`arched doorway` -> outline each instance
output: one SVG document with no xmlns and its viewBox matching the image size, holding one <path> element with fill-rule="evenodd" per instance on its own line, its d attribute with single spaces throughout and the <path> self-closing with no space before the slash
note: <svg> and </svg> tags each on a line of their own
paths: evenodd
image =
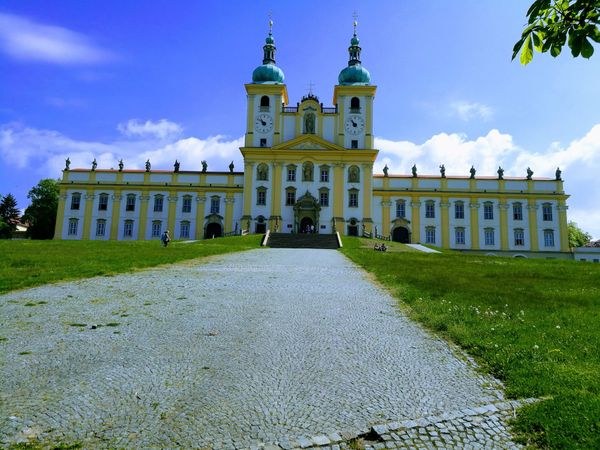
<svg viewBox="0 0 600 450">
<path fill-rule="evenodd" d="M 305 233 L 314 232 L 315 231 L 313 218 L 308 217 L 303 217 L 300 222 L 300 231 L 301 233 Z"/>
<path fill-rule="evenodd" d="M 355 219 L 350 219 L 350 220 L 347 227 L 347 235 L 350 236 L 355 236 L 355 237 L 359 236 L 358 231 L 358 221 Z"/>
<path fill-rule="evenodd" d="M 220 237 L 222 236 L 222 227 L 219 223 L 213 222 L 214 223 L 210 223 L 206 226 L 205 233 L 205 239 Z"/>
<path fill-rule="evenodd" d="M 255 229 L 255 233 L 259 234 L 263 234 L 266 233 L 266 221 L 264 217 L 263 216 L 259 216 L 256 220 Z"/>
<path fill-rule="evenodd" d="M 399 227 L 394 228 L 392 235 L 392 240 L 396 242 L 405 243 L 410 243 L 410 239 L 409 232 L 407 228 L 402 226 L 397 226 Z"/>
</svg>

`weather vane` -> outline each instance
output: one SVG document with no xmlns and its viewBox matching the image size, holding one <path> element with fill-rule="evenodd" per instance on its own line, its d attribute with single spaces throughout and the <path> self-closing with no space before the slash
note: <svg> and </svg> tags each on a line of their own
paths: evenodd
<svg viewBox="0 0 600 450">
<path fill-rule="evenodd" d="M 314 82 L 313 84 L 311 80 L 308 85 L 309 91 L 309 95 L 313 95 L 313 90 L 312 90 L 314 86 Z"/>
<path fill-rule="evenodd" d="M 356 9 L 353 14 L 354 22 L 353 21 L 354 29 L 354 34 L 356 34 L 356 30 L 358 22 L 357 23 L 358 16 L 357 11 L 356 13 Z"/>
<path fill-rule="evenodd" d="M 269 32 L 271 35 L 272 31 L 272 27 L 273 23 L 272 18 L 272 14 L 271 10 L 268 14 L 269 20 Z"/>
</svg>

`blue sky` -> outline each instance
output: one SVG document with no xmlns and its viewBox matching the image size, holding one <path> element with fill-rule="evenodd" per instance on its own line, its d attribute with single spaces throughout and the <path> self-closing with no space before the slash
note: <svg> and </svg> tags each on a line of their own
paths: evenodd
<svg viewBox="0 0 600 450">
<path fill-rule="evenodd" d="M 28 206 L 27 191 L 42 178 L 59 177 L 68 155 L 74 167 L 89 167 L 94 157 L 102 168 L 114 167 L 121 157 L 128 168 L 141 168 L 148 157 L 154 168 L 170 169 L 176 158 L 182 161 L 182 170 L 200 170 L 200 161 L 207 158 L 210 170 L 224 170 L 232 159 L 241 170 L 240 144 L 245 125 L 245 83 L 250 82 L 253 69 L 261 63 L 269 11 L 273 15 L 277 65 L 284 71 L 292 105 L 308 91 L 309 82 L 323 103 L 330 106 L 339 71 L 346 66 L 354 11 L 358 16 L 363 65 L 370 71 L 372 83 L 378 85 L 374 126 L 380 153 L 376 172 L 387 163 L 391 173 L 408 173 L 415 162 L 421 173 L 437 173 L 438 164 L 445 163 L 448 175 L 466 175 L 472 163 L 481 175 L 493 175 L 500 164 L 509 176 L 524 176 L 529 165 L 537 176 L 553 177 L 557 164 L 562 168 L 569 199 L 569 218 L 600 239 L 600 82 L 600 54 L 589 60 L 573 59 L 566 49 L 558 59 L 538 54 L 527 68 L 510 61 L 512 46 L 519 36 L 530 1 L 459 0 L 401 1 L 255 1 L 251 2 L 201 1 L 37 1 L 3 0 L 0 11 L 0 194 L 14 193 L 21 208 Z"/>
</svg>

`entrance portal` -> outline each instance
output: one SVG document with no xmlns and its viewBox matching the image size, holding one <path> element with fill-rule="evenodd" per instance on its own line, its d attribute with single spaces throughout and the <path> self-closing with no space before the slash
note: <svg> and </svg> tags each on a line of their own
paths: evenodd
<svg viewBox="0 0 600 450">
<path fill-rule="evenodd" d="M 303 233 L 307 233 L 311 232 L 311 228 L 312 228 L 312 232 L 316 232 L 312 218 L 308 217 L 305 217 L 301 219 L 300 224 L 300 232 Z"/>
<path fill-rule="evenodd" d="M 214 223 L 210 223 L 206 226 L 205 235 L 205 239 L 220 237 L 222 236 L 222 226 L 218 223 L 216 223 L 212 222 Z"/>
<path fill-rule="evenodd" d="M 410 243 L 409 232 L 407 228 L 401 226 L 394 228 L 392 235 L 392 240 L 396 242 L 405 243 Z"/>
</svg>

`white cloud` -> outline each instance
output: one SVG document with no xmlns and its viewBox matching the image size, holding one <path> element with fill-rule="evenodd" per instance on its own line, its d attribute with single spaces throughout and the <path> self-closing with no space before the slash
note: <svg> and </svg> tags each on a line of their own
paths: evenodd
<svg viewBox="0 0 600 450">
<path fill-rule="evenodd" d="M 120 123 L 117 128 L 120 132 L 129 137 L 154 137 L 162 139 L 173 136 L 180 135 L 183 130 L 179 124 L 162 119 L 157 122 L 153 122 L 149 120 L 142 122 L 137 119 L 131 119 L 124 123 Z"/>
<path fill-rule="evenodd" d="M 13 58 L 21 60 L 28 60 L 59 64 L 85 64 L 105 62 L 114 58 L 111 53 L 95 45 L 87 36 L 61 27 L 37 23 L 26 18 L 10 14 L 0 13 L 0 49 Z"/>
<path fill-rule="evenodd" d="M 486 105 L 475 102 L 459 101 L 455 101 L 450 103 L 449 107 L 451 115 L 459 117 L 462 120 L 466 122 L 475 119 L 481 119 L 485 121 L 489 120 L 493 116 L 493 112 L 492 108 Z"/>
</svg>

